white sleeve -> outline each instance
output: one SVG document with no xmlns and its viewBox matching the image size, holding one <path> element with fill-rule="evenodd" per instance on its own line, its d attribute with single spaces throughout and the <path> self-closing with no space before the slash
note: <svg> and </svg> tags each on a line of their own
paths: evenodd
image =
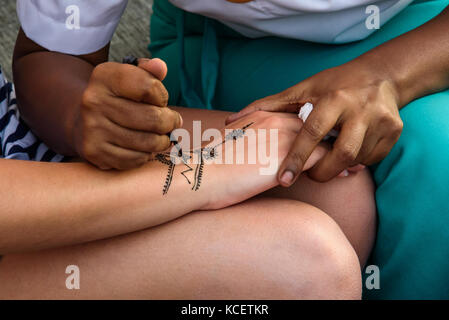
<svg viewBox="0 0 449 320">
<path fill-rule="evenodd" d="M 23 30 L 27 36 L 29 38 L 41 46 L 49 50 L 69 54 L 77 55 L 93 53 L 104 47 L 111 39 L 129 0 L 17 0 L 17 12 Z"/>
</svg>

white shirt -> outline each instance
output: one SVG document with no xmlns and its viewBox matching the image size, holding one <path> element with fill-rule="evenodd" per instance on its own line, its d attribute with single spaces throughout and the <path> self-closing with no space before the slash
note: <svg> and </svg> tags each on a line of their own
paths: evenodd
<svg viewBox="0 0 449 320">
<path fill-rule="evenodd" d="M 364 39 L 376 30 L 373 18 L 373 13 L 378 13 L 380 27 L 410 4 L 414 0 L 254 0 L 244 3 L 236 3 L 226 0 L 169 0 L 176 6 L 190 12 L 196 13 L 216 19 L 235 30 L 248 37 L 254 38 L 268 36 L 274 36 L 325 43 L 345 43 Z"/>
<path fill-rule="evenodd" d="M 17 0 L 17 12 L 22 27 L 27 37 L 48 50 L 70 54 L 78 55 L 91 53 L 97 51 L 102 48 L 111 40 L 122 15 L 127 5 L 128 0 Z"/>
<path fill-rule="evenodd" d="M 355 41 L 364 38 L 376 30 L 367 28 L 367 19 L 371 16 L 366 11 L 368 6 L 374 4 L 380 11 L 380 26 L 389 20 L 414 0 L 255 0 L 245 3 L 235 3 L 224 0 L 169 0 L 176 6 L 188 11 L 204 15 L 218 20 L 237 31 L 249 37 L 277 36 L 326 43 L 341 43 Z M 27 36 L 35 42 L 49 50 L 75 55 L 92 53 L 104 47 L 111 39 L 129 0 L 17 0 L 17 11 L 22 28 Z"/>
</svg>

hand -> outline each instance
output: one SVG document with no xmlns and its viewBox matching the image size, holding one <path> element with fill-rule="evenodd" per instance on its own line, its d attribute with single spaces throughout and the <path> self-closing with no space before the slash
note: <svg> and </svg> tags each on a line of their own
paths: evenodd
<svg viewBox="0 0 449 320">
<path fill-rule="evenodd" d="M 399 138 L 403 127 L 398 108 L 398 94 L 395 84 L 378 71 L 374 71 L 368 67 L 369 64 L 355 60 L 344 65 L 323 71 L 300 83 L 280 93 L 254 102 L 238 113 L 229 117 L 227 123 L 231 122 L 257 110 L 297 113 L 300 107 L 307 102 L 313 103 L 315 108 L 299 133 L 287 157 L 282 165 L 278 178 L 282 186 L 290 186 L 298 177 L 311 153 L 330 130 L 334 128 L 341 131 L 330 152 L 309 171 L 309 176 L 317 181 L 324 182 L 333 178 L 346 169 L 360 164 L 369 165 L 380 161 L 387 156 L 389 152 Z"/>
<path fill-rule="evenodd" d="M 207 193 L 208 205 L 201 209 L 217 209 L 226 207 L 248 199 L 278 185 L 276 177 L 278 168 L 287 155 L 301 128 L 303 123 L 296 115 L 287 113 L 273 113 L 259 111 L 243 117 L 229 125 L 224 129 L 239 129 L 253 123 L 246 131 L 244 140 L 245 146 L 244 164 L 224 164 L 225 154 L 231 150 L 235 161 L 238 151 L 233 140 L 228 141 L 218 153 L 222 158 L 222 164 L 206 164 L 204 174 L 202 190 Z M 260 158 L 256 156 L 256 164 L 248 164 L 248 154 L 256 154 L 261 146 L 265 149 L 270 158 L 276 165 L 274 175 L 262 175 L 259 169 L 268 167 L 268 163 L 261 163 Z M 321 143 L 312 153 L 305 164 L 304 169 L 309 169 L 325 155 L 328 149 Z M 271 141 L 270 129 L 278 129 L 278 135 L 276 141 Z M 259 129 L 266 129 L 266 141 L 259 139 Z M 277 157 L 275 160 L 271 151 L 273 142 L 277 150 Z M 218 143 L 214 140 L 209 146 L 213 146 Z M 222 136 L 226 135 L 223 130 Z"/>
<path fill-rule="evenodd" d="M 152 152 L 161 152 L 170 146 L 169 138 L 166 134 L 183 125 L 181 115 L 167 107 L 168 99 L 168 94 L 161 81 L 166 77 L 167 68 L 164 62 L 158 59 L 140 59 L 138 67 L 132 65 L 109 62 L 98 65 L 93 71 L 88 86 L 83 95 L 79 114 L 73 131 L 76 149 L 79 155 L 88 161 L 102 169 L 116 169 L 123 170 L 141 166 L 149 160 Z"/>
</svg>

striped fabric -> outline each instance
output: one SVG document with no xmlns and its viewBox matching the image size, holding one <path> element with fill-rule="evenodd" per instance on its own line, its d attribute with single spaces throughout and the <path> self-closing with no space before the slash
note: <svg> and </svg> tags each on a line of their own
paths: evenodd
<svg viewBox="0 0 449 320">
<path fill-rule="evenodd" d="M 34 135 L 25 123 L 20 117 L 16 102 L 14 86 L 5 79 L 0 68 L 0 154 L 0 158 L 11 159 L 39 161 L 52 162 L 60 162 L 64 160 L 63 156 L 51 150 Z"/>
</svg>

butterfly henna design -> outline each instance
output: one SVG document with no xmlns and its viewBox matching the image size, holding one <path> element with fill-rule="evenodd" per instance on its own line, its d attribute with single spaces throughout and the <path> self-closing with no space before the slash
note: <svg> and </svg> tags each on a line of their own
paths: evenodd
<svg viewBox="0 0 449 320">
<path fill-rule="evenodd" d="M 168 170 L 162 192 L 165 196 L 170 189 L 173 178 L 174 172 L 178 162 L 184 167 L 181 174 L 189 185 L 192 185 L 191 190 L 196 191 L 200 188 L 204 171 L 204 164 L 205 160 L 214 160 L 218 155 L 217 148 L 222 145 L 231 140 L 236 140 L 244 137 L 247 128 L 248 128 L 255 122 L 252 122 L 239 129 L 232 130 L 231 132 L 226 135 L 223 141 L 212 147 L 206 147 L 191 151 L 183 151 L 176 142 L 175 147 L 177 148 L 178 152 L 174 154 L 169 152 L 165 153 L 158 153 L 152 161 L 158 161 L 168 167 Z M 188 161 L 192 159 L 195 154 L 198 156 L 199 162 L 196 164 L 189 164 Z M 193 178 L 189 178 L 188 174 L 193 172 Z"/>
</svg>

